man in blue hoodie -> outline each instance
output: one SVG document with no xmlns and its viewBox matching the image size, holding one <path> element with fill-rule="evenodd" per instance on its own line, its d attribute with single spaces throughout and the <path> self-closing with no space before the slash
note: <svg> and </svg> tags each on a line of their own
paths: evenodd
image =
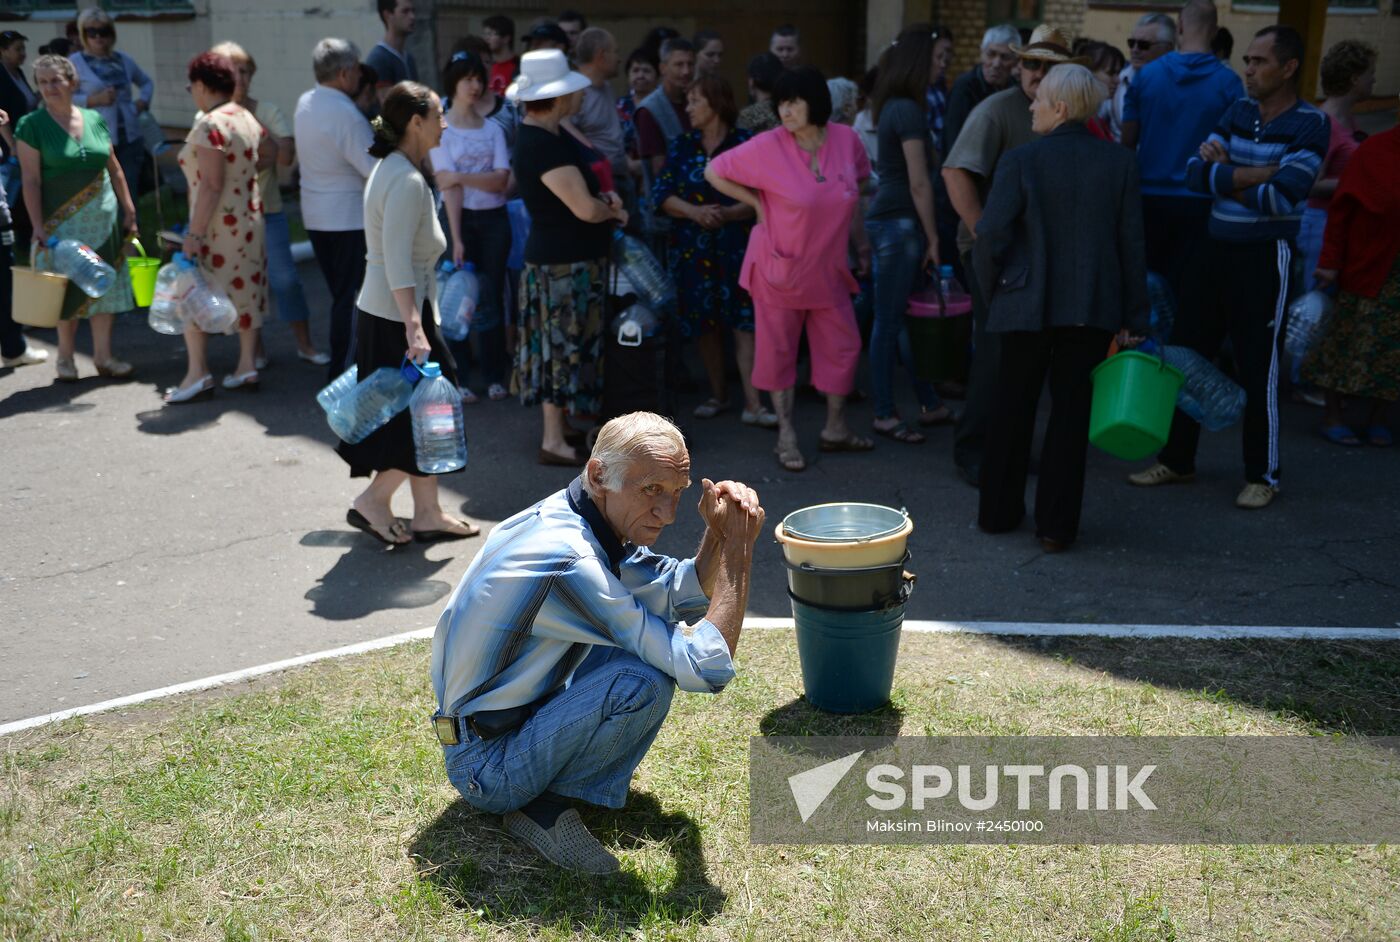
<svg viewBox="0 0 1400 942">
<path fill-rule="evenodd" d="M 1217 10 L 1212 0 L 1189 0 L 1181 10 L 1179 26 L 1180 48 L 1144 65 L 1128 88 L 1124 105 L 1123 144 L 1137 148 L 1140 168 L 1148 269 L 1164 276 L 1178 299 L 1181 295 L 1181 280 L 1191 254 L 1205 243 L 1212 198 L 1190 190 L 1186 183 L 1186 165 L 1233 102 L 1244 95 L 1240 77 L 1211 52 L 1211 42 L 1217 30 Z"/>
</svg>

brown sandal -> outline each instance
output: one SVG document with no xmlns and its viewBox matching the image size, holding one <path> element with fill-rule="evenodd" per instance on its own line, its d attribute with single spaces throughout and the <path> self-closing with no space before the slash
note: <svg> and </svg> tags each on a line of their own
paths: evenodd
<svg viewBox="0 0 1400 942">
<path fill-rule="evenodd" d="M 806 466 L 805 459 L 797 447 L 784 448 L 780 445 L 773 450 L 781 467 L 790 472 L 796 473 L 805 470 Z"/>
</svg>

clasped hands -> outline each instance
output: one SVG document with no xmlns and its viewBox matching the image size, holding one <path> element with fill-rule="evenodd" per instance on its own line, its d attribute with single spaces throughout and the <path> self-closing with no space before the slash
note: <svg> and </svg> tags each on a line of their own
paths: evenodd
<svg viewBox="0 0 1400 942">
<path fill-rule="evenodd" d="M 722 541 L 724 547 L 747 550 L 755 542 L 763 527 L 766 515 L 754 490 L 746 485 L 735 481 L 722 481 L 717 484 L 704 478 L 698 510 L 710 533 Z"/>
</svg>

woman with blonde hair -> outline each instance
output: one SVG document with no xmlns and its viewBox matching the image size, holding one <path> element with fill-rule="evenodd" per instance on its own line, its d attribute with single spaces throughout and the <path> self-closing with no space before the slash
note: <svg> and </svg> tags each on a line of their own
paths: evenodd
<svg viewBox="0 0 1400 942">
<path fill-rule="evenodd" d="M 986 331 L 1001 334 L 998 383 L 981 470 L 978 524 L 986 533 L 1016 530 L 1025 514 L 1024 496 L 1039 397 L 1048 373 L 1052 405 L 1041 457 L 1035 507 L 1036 534 L 1045 553 L 1065 550 L 1077 537 L 1082 504 L 1092 392 L 1091 372 L 1104 358 L 1116 333 L 1128 345 L 1144 335 L 1148 322 L 1144 233 L 1135 157 L 1127 148 L 1095 138 L 1088 128 L 1107 91 L 1088 69 L 1076 64 L 1060 64 L 1047 72 L 1030 107 L 1033 129 L 1041 138 L 1006 153 L 999 162 L 972 253 L 978 284 L 992 286 Z"/>
<path fill-rule="evenodd" d="M 79 106 L 96 110 L 104 118 L 112 138 L 113 146 L 134 199 L 139 193 L 146 152 L 138 116 L 149 109 L 154 90 L 154 81 L 131 57 L 115 49 L 116 31 L 114 22 L 107 11 L 94 7 L 80 11 L 76 22 L 82 47 L 70 57 L 77 71 L 79 84 L 74 100 Z M 140 98 L 132 96 L 133 84 L 140 90 Z"/>
<path fill-rule="evenodd" d="M 79 77 L 73 63 L 62 56 L 44 55 L 34 63 L 34 80 L 43 105 L 23 118 L 14 131 L 21 168 L 25 207 L 29 215 L 36 250 L 49 238 L 73 239 L 89 246 L 117 271 L 115 281 L 104 295 L 91 299 L 71 282 L 66 290 L 58 332 L 57 379 L 64 382 L 76 382 L 75 345 L 79 320 L 90 320 L 93 334 L 93 360 L 99 375 L 123 379 L 132 376 L 132 366 L 112 356 L 113 315 L 135 307 L 126 265 L 121 255 L 125 235 L 134 235 L 137 229 L 136 211 L 107 124 L 98 113 L 73 103 Z"/>
<path fill-rule="evenodd" d="M 299 359 L 317 366 L 326 366 L 330 361 L 329 355 L 318 351 L 310 336 L 309 323 L 310 312 L 292 254 L 288 219 L 283 209 L 278 173 L 290 171 L 295 162 L 295 143 L 291 123 L 279 106 L 268 100 L 254 99 L 250 93 L 251 82 L 257 70 L 256 60 L 242 47 L 233 41 L 214 45 L 211 51 L 229 58 L 235 67 L 236 85 L 232 101 L 252 113 L 267 134 L 256 163 L 259 191 L 262 200 L 268 283 L 275 304 L 278 320 L 291 326 Z M 259 369 L 266 364 L 260 335 L 258 363 Z"/>
</svg>

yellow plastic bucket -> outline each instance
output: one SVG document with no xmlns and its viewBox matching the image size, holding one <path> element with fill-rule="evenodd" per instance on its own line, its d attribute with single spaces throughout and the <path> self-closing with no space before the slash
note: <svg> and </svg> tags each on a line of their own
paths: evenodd
<svg viewBox="0 0 1400 942">
<path fill-rule="evenodd" d="M 158 272 L 161 265 L 161 259 L 149 257 L 138 239 L 132 238 L 131 242 L 141 254 L 137 256 L 130 256 L 126 258 L 135 304 L 139 307 L 149 307 L 153 301 Z"/>
<path fill-rule="evenodd" d="M 43 328 L 53 328 L 60 322 L 68 281 L 67 277 L 56 273 L 43 271 L 36 268 L 16 266 L 12 270 L 12 316 L 14 321 L 24 325 Z"/>
</svg>

